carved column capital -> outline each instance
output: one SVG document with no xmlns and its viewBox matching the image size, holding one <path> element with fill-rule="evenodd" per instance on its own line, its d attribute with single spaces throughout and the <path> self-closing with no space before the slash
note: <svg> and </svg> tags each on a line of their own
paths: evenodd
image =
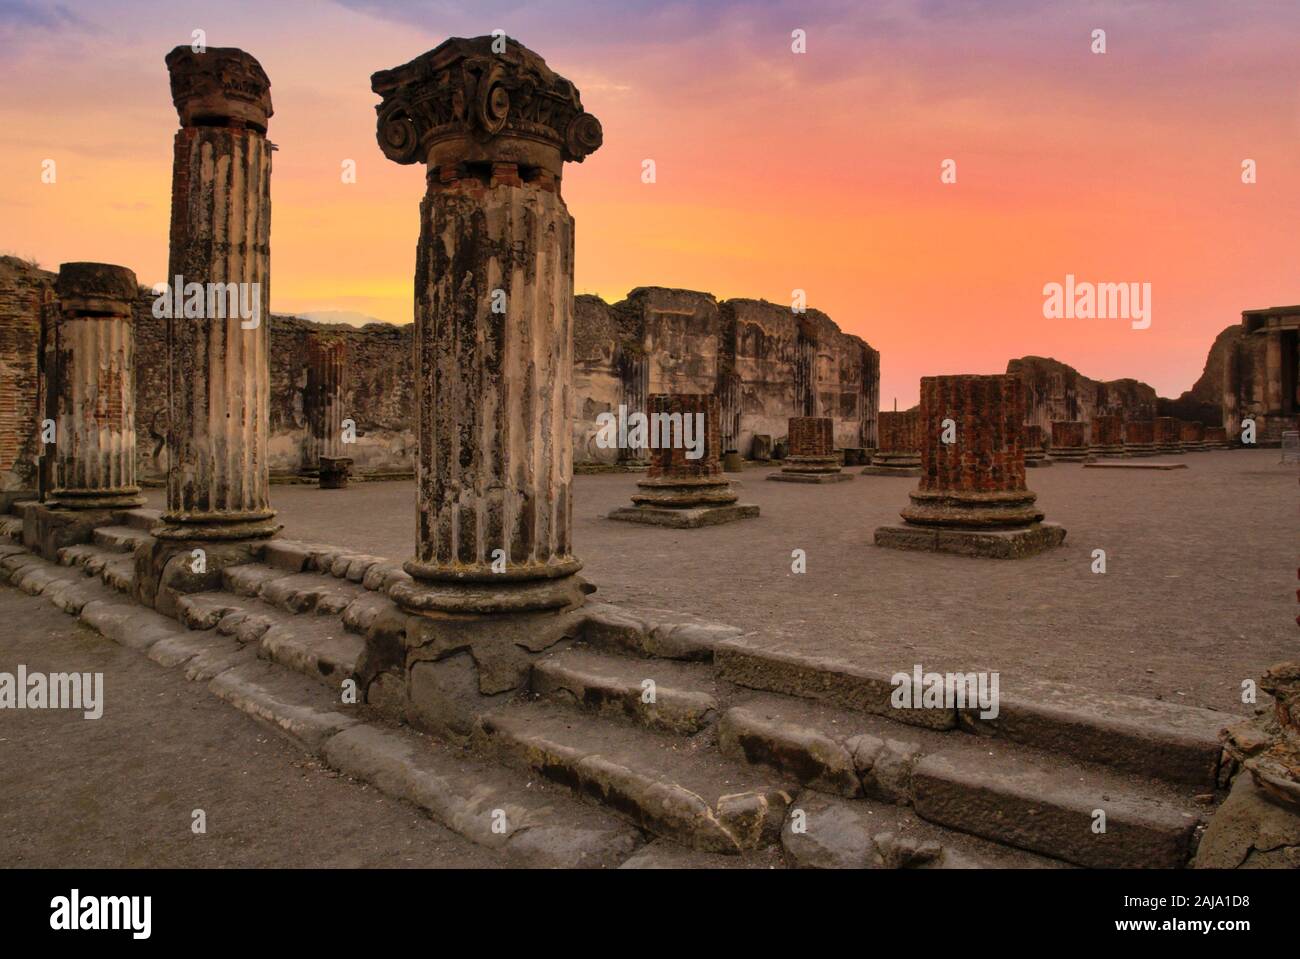
<svg viewBox="0 0 1300 959">
<path fill-rule="evenodd" d="M 196 52 L 189 46 L 177 46 L 164 58 L 170 75 L 172 98 L 183 126 L 210 125 L 226 126 L 233 121 L 265 131 L 269 119 L 273 114 L 270 93 L 270 81 L 259 62 L 249 54 L 237 48 L 208 48 L 203 52 Z"/>
<path fill-rule="evenodd" d="M 600 122 L 584 110 L 577 87 L 548 68 L 543 58 L 512 39 L 485 36 L 471 39 L 452 38 L 404 65 L 372 74 L 372 90 L 379 95 L 377 140 L 386 157 L 401 164 L 427 163 L 431 169 L 458 164 L 513 163 L 525 174 L 540 169 L 559 177 L 563 162 L 580 162 L 602 145 L 603 134 Z M 492 51 L 494 42 L 502 52 Z"/>
</svg>

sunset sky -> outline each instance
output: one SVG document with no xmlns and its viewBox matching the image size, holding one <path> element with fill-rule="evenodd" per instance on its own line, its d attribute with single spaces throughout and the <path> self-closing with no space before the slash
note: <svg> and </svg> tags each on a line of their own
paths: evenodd
<svg viewBox="0 0 1300 959">
<path fill-rule="evenodd" d="M 619 3 L 359 0 L 195 3 L 123 0 L 53 3 L 0 0 L 0 248 L 51 268 L 72 259 L 129 265 L 146 285 L 165 280 L 172 136 L 177 126 L 162 57 L 202 28 L 210 46 L 239 46 L 258 58 L 271 78 L 273 105 L 272 309 L 277 312 L 350 311 L 397 323 L 409 322 L 423 170 L 386 161 L 376 145 L 371 72 L 401 64 L 448 38 L 506 30 L 579 86 L 585 107 L 603 122 L 606 144 L 583 164 L 567 167 L 563 194 L 577 222 L 576 289 L 615 301 L 639 285 L 675 286 L 789 303 L 793 288 L 882 353 L 881 406 L 913 404 L 922 374 L 1001 371 L 1014 355 L 1051 355 L 1096 378 L 1137 377 L 1169 396 L 1191 387 L 1214 335 L 1246 309 L 1300 301 L 1300 4 L 1185 0 L 1057 4 L 991 0 Z M 1068 274 L 1087 281 L 1151 283 L 1152 325 L 1139 332 L 1125 320 L 1044 319 L 1043 286 Z M 344 184 L 339 173 L 345 159 L 357 161 L 357 183 Z M 957 183 L 940 183 L 943 160 L 956 160 Z M 1241 183 L 1245 159 L 1257 161 L 1258 183 Z M 1106 30 L 1106 54 L 1091 53 L 1093 30 Z M 795 28 L 807 33 L 807 53 L 790 51 Z M 657 183 L 641 182 L 644 159 L 655 160 Z M 56 160 L 56 183 L 40 179 L 45 159 Z"/>
</svg>

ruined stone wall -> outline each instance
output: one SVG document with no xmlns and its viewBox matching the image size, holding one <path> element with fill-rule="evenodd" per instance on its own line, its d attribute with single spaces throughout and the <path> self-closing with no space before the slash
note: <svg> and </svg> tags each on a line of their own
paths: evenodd
<svg viewBox="0 0 1300 959">
<path fill-rule="evenodd" d="M 271 379 L 269 465 L 273 474 L 297 474 L 304 461 L 308 425 L 304 399 L 307 386 L 308 340 L 341 340 L 347 344 L 343 416 L 356 422 L 357 442 L 346 447 L 344 453 L 354 459 L 353 471 L 365 474 L 411 473 L 414 442 L 412 423 L 413 397 L 411 327 L 376 323 L 357 328 L 344 324 L 322 324 L 292 316 L 272 314 L 269 319 Z M 166 352 L 166 320 L 153 315 L 154 294 L 143 288 L 135 307 L 137 350 L 137 457 L 140 477 L 155 480 L 165 476 L 167 464 L 165 444 Z"/>
<path fill-rule="evenodd" d="M 1190 390 L 1184 392 L 1176 399 L 1159 398 L 1157 415 L 1169 416 L 1188 421 L 1199 421 L 1209 426 L 1223 426 L 1226 407 L 1230 405 L 1227 390 L 1229 364 L 1237 361 L 1238 351 L 1242 346 L 1243 332 L 1241 324 L 1234 324 L 1221 331 L 1212 344 L 1202 373 Z M 1253 383 L 1253 371 L 1247 363 L 1247 381 Z"/>
<path fill-rule="evenodd" d="M 37 487 L 41 448 L 40 439 L 43 399 L 41 392 L 40 357 L 43 346 L 44 317 L 53 317 L 55 275 L 14 257 L 2 256 L 0 260 L 0 507 L 9 508 L 7 500 L 24 491 L 34 491 Z"/>
<path fill-rule="evenodd" d="M 1157 397 L 1153 388 L 1134 379 L 1096 381 L 1084 376 L 1072 367 L 1049 358 L 1030 356 L 1008 361 L 1007 374 L 1017 374 L 1025 385 L 1026 423 L 1043 427 L 1045 435 L 1051 436 L 1051 424 L 1055 421 L 1082 421 L 1089 424 L 1096 415 L 1119 414 L 1125 421 L 1152 419 L 1157 413 Z"/>
</svg>

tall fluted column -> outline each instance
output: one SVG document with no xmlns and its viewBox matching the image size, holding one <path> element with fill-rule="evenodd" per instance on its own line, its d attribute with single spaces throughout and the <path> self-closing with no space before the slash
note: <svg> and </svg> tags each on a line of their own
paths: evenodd
<svg viewBox="0 0 1300 959">
<path fill-rule="evenodd" d="M 307 345 L 307 366 L 304 396 L 304 409 L 307 426 L 302 467 L 302 472 L 313 475 L 320 473 L 322 458 L 335 459 L 344 456 L 343 433 L 343 403 L 346 348 L 342 342 L 311 339 Z"/>
<path fill-rule="evenodd" d="M 52 353 L 55 363 L 49 377 L 50 398 L 56 422 L 53 482 L 49 497 L 53 505 L 76 509 L 132 508 L 144 504 L 136 480 L 134 333 L 132 308 L 138 289 L 135 274 L 125 267 L 98 263 L 76 262 L 61 264 L 56 285 L 59 302 Z"/>
<path fill-rule="evenodd" d="M 410 612 L 491 613 L 565 608 L 580 604 L 584 595 L 572 546 L 572 443 L 573 221 L 559 193 L 564 161 L 581 161 L 602 144 L 601 124 L 584 110 L 575 86 L 549 69 L 542 58 L 511 39 L 451 39 L 403 66 L 374 74 L 371 86 L 383 99 L 377 108 L 379 145 L 394 162 L 427 164 L 427 191 L 421 206 L 415 284 L 415 356 L 417 460 L 416 553 L 405 567 L 414 582 L 394 585 L 391 596 Z"/>
<path fill-rule="evenodd" d="M 183 45 L 166 56 L 173 98 L 182 125 L 175 138 L 169 277 L 174 308 L 167 324 L 169 433 L 167 504 L 161 538 L 233 540 L 270 536 L 278 529 L 270 504 L 267 448 L 269 429 L 268 327 L 271 145 L 266 138 L 267 121 L 272 114 L 268 78 L 255 58 L 236 48 L 210 48 L 200 54 Z"/>
</svg>

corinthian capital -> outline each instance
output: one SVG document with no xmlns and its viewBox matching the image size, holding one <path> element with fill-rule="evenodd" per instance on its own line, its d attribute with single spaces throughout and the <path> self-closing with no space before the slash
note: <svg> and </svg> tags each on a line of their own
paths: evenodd
<svg viewBox="0 0 1300 959">
<path fill-rule="evenodd" d="M 268 78 L 257 59 L 237 48 L 210 48 L 198 53 L 189 46 L 177 46 L 164 58 L 170 75 L 173 101 L 184 127 L 203 124 L 226 125 L 233 119 L 265 132 L 272 110 Z"/>
<path fill-rule="evenodd" d="M 372 89 L 379 95 L 377 139 L 384 154 L 397 163 L 409 164 L 423 162 L 435 167 L 443 164 L 503 162 L 544 169 L 559 176 L 564 161 L 580 161 L 600 147 L 603 136 L 600 121 L 583 109 L 578 90 L 571 82 L 550 70 L 541 57 L 512 39 L 486 36 L 471 39 L 451 38 L 405 65 L 372 74 Z M 494 40 L 501 52 L 493 52 Z"/>
</svg>

